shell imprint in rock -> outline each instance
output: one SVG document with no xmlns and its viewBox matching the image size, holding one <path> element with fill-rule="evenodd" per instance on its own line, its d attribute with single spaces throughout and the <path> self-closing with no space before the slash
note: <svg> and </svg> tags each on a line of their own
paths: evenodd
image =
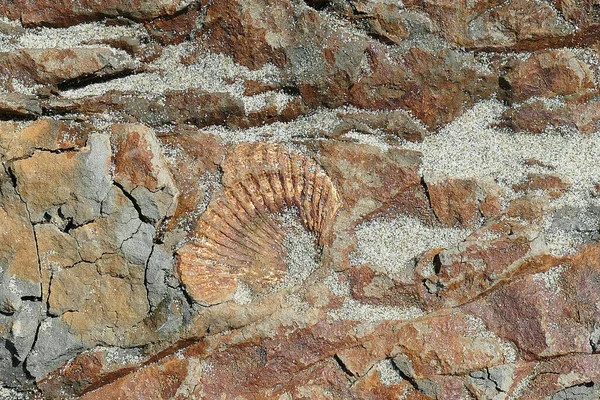
<svg viewBox="0 0 600 400">
<path fill-rule="evenodd" d="M 200 304 L 213 305 L 232 299 L 241 283 L 247 286 L 255 293 L 264 292 L 283 280 L 287 272 L 285 240 L 287 233 L 281 217 L 283 212 L 293 208 L 305 229 L 315 236 L 319 246 L 325 246 L 330 240 L 333 221 L 340 205 L 339 196 L 330 179 L 315 161 L 280 145 L 260 143 L 239 145 L 229 156 L 223 167 L 223 193 L 212 200 L 198 223 L 195 242 L 184 245 L 178 252 L 178 274 L 189 294 Z"/>
</svg>

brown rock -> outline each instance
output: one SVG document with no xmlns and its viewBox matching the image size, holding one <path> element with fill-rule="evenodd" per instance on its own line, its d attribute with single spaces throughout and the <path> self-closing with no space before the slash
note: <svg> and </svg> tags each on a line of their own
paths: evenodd
<svg viewBox="0 0 600 400">
<path fill-rule="evenodd" d="M 277 99 L 274 96 L 266 100 L 266 106 L 256 111 L 247 112 L 246 115 L 240 117 L 232 116 L 228 121 L 228 125 L 234 128 L 247 128 L 275 123 L 276 122 L 289 122 L 309 112 L 308 108 L 300 98 L 296 98 L 283 105 L 277 103 Z"/>
<path fill-rule="evenodd" d="M 75 7 L 68 1 L 64 0 L 55 1 L 51 0 L 18 0 L 0 6 L 0 12 L 14 20 L 19 19 L 25 26 L 69 26 L 88 21 L 99 20 L 106 17 L 113 17 L 122 16 L 136 20 L 149 20 L 164 15 L 170 15 L 184 8 L 189 2 L 185 0 L 148 1 L 136 0 L 112 0 L 106 1 L 101 4 L 92 0 L 85 0 Z"/>
<path fill-rule="evenodd" d="M 431 129 L 435 129 L 441 125 L 449 122 L 462 113 L 465 107 L 482 98 L 488 97 L 496 88 L 497 83 L 490 73 L 482 71 L 472 55 L 459 53 L 451 50 L 442 50 L 436 53 L 416 48 L 410 49 L 402 58 L 396 59 L 380 47 L 371 46 L 367 49 L 370 60 L 370 74 L 353 85 L 348 96 L 348 101 L 357 107 L 371 109 L 386 109 L 407 108 Z M 461 68 L 454 68 L 460 64 Z"/>
<path fill-rule="evenodd" d="M 58 154 L 46 151 L 36 151 L 31 157 L 13 162 L 10 168 L 14 171 L 18 192 L 27 204 L 32 221 L 37 222 L 42 221 L 46 212 L 50 215 L 58 213 L 66 220 L 70 220 L 77 225 L 82 224 L 98 217 L 101 212 L 101 203 L 109 192 L 111 184 L 110 173 L 110 146 L 108 137 L 94 133 L 88 139 L 87 146 L 78 152 L 62 152 Z"/>
<path fill-rule="evenodd" d="M 286 58 L 282 48 L 291 42 L 294 32 L 293 5 L 287 0 L 259 0 L 251 2 L 242 2 L 238 0 L 228 0 L 214 3 L 209 6 L 204 20 L 203 31 L 205 38 L 202 43 L 212 51 L 230 55 L 239 63 L 252 69 L 258 69 L 267 63 L 272 63 L 280 67 L 284 65 Z"/>
<path fill-rule="evenodd" d="M 534 134 L 543 132 L 547 129 L 565 127 L 576 130 L 580 132 L 588 134 L 595 131 L 600 120 L 600 103 L 593 99 L 587 99 L 587 95 L 577 99 L 568 99 L 561 105 L 554 107 L 550 106 L 539 100 L 537 100 L 516 106 L 505 111 L 499 125 L 509 127 L 517 131 L 527 131 Z"/>
<path fill-rule="evenodd" d="M 173 16 L 156 18 L 146 23 L 145 26 L 151 36 L 163 45 L 170 45 L 180 43 L 191 36 L 196 28 L 197 21 L 200 16 L 200 10 L 192 4 L 185 13 L 177 14 Z"/>
<path fill-rule="evenodd" d="M 421 184 L 421 179 L 417 172 L 421 161 L 419 153 L 405 150 L 393 149 L 385 150 L 369 145 L 344 142 L 335 142 L 323 141 L 319 143 L 320 162 L 333 179 L 340 191 L 342 197 L 352 212 L 358 217 L 364 217 L 376 211 L 382 212 L 391 207 L 400 207 L 406 212 L 426 218 L 431 217 L 431 213 L 424 189 Z"/>
<path fill-rule="evenodd" d="M 337 115 L 348 125 L 348 129 L 354 129 L 366 133 L 371 133 L 373 129 L 380 129 L 385 132 L 404 139 L 415 142 L 422 142 L 427 133 L 426 129 L 419 124 L 411 117 L 409 113 L 403 110 L 393 110 L 395 111 L 376 113 L 368 113 L 364 112 L 358 113 L 352 113 L 344 112 Z"/>
<path fill-rule="evenodd" d="M 503 96 L 510 102 L 519 102 L 534 96 L 543 97 L 553 97 L 559 95 L 564 96 L 583 93 L 595 88 L 594 76 L 589 65 L 578 59 L 571 50 L 550 50 L 533 53 L 526 61 L 514 60 L 505 67 L 508 72 L 500 77 L 500 85 L 504 92 Z"/>
<path fill-rule="evenodd" d="M 423 281 L 423 286 L 418 286 L 422 297 L 429 308 L 449 307 L 465 303 L 487 292 L 498 285 L 522 275 L 547 269 L 556 264 L 556 259 L 550 256 L 541 255 L 537 256 L 542 246 L 537 236 L 537 232 L 521 228 L 521 232 L 511 232 L 506 236 L 491 240 L 477 240 L 469 239 L 455 247 L 434 254 L 432 258 L 426 256 L 418 265 L 417 273 L 419 281 Z"/>
<path fill-rule="evenodd" d="M 143 360 L 138 349 L 117 349 L 104 347 L 81 353 L 75 358 L 37 383 L 46 398 L 59 399 L 69 395 L 75 397 L 115 379 L 138 368 L 141 360 Z"/>
<path fill-rule="evenodd" d="M 572 353 L 591 353 L 590 336 L 593 323 L 599 312 L 596 306 L 597 284 L 594 277 L 598 274 L 599 247 L 590 246 L 569 259 L 557 259 L 550 264 L 552 268 L 543 270 L 536 274 L 523 277 L 498 289 L 482 300 L 467 305 L 464 309 L 481 317 L 489 328 L 499 336 L 514 342 L 523 358 L 534 360 Z"/>
<path fill-rule="evenodd" d="M 501 210 L 501 206 L 499 202 L 499 188 L 495 185 L 488 183 L 480 183 L 476 181 L 467 179 L 455 179 L 447 178 L 442 181 L 435 180 L 425 177 L 424 181 L 428 191 L 431 206 L 437 218 L 442 224 L 450 227 L 455 226 L 459 226 L 474 227 L 479 221 L 481 217 L 487 217 L 497 215 Z"/>
<path fill-rule="evenodd" d="M 485 327 L 480 324 L 469 315 L 459 310 L 441 312 L 440 314 L 402 325 L 395 328 L 397 340 L 394 362 L 405 375 L 415 379 L 420 379 L 435 375 L 454 375 L 461 374 L 487 366 L 504 364 L 510 355 L 502 339 L 490 334 Z"/>
<path fill-rule="evenodd" d="M 389 3 L 382 1 L 372 2 L 371 1 L 352 1 L 353 10 L 357 19 L 364 19 L 364 22 L 372 36 L 388 44 L 398 44 L 409 36 L 409 30 L 402 17 L 402 8 L 397 4 Z"/>
<path fill-rule="evenodd" d="M 0 167 L 0 227 L 0 266 L 1 270 L 0 279 L 2 289 L 0 289 L 0 311 L 7 313 L 14 313 L 20 306 L 22 296 L 41 296 L 40 285 L 41 280 L 33 229 L 27 210 L 26 205 L 21 199 L 11 184 L 11 177 Z M 13 284 L 9 285 L 11 279 Z"/>
<path fill-rule="evenodd" d="M 41 119 L 23 126 L 10 122 L 0 122 L 0 160 L 7 161 L 30 156 L 37 150 L 59 151 L 76 150 L 84 146 L 87 139 L 87 130 L 82 126 L 76 123 L 71 123 L 48 119 Z"/>
<path fill-rule="evenodd" d="M 179 387 L 183 384 L 188 373 L 188 368 L 197 367 L 193 363 L 191 366 L 188 360 L 174 356 L 162 359 L 160 363 L 151 364 L 137 371 L 95 391 L 89 392 L 81 397 L 82 400 L 104 399 L 109 398 L 132 399 L 137 399 L 141 396 L 159 400 L 182 399 L 182 396 L 177 396 Z"/>
<path fill-rule="evenodd" d="M 205 202 L 211 191 L 211 184 L 215 185 L 220 167 L 225 157 L 225 149 L 214 136 L 206 134 L 199 134 L 194 130 L 160 138 L 166 155 L 166 159 L 177 187 L 180 191 L 177 207 L 173 216 L 169 222 L 169 231 L 179 228 L 189 233 L 197 223 L 198 218 L 206 208 Z"/>
<path fill-rule="evenodd" d="M 4 114 L 20 116 L 24 116 L 41 115 L 42 109 L 39 102 L 35 96 L 28 95 L 17 93 L 6 93 L 4 94 L 0 94 L 0 115 Z"/>
<path fill-rule="evenodd" d="M 177 206 L 177 200 L 179 193 L 163 157 L 160 145 L 153 131 L 145 126 L 128 124 L 130 125 L 113 125 L 111 129 L 111 143 L 114 151 L 113 162 L 115 166 L 113 177 L 114 181 L 122 187 L 129 195 L 133 197 L 143 217 L 155 224 L 159 224 L 163 219 L 172 216 Z"/>
<path fill-rule="evenodd" d="M 66 49 L 25 49 L 9 53 L 0 53 L 0 74 L 10 77 L 17 77 L 28 83 L 53 84 L 62 84 L 94 78 L 100 78 L 132 71 L 135 67 L 135 63 L 126 53 L 106 47 L 88 48 L 77 47 Z"/>
<path fill-rule="evenodd" d="M 166 92 L 166 104 L 167 114 L 170 118 L 170 120 L 181 124 L 192 124 L 200 127 L 225 123 L 231 118 L 239 117 L 244 115 L 244 107 L 242 102 L 228 93 L 208 93 L 195 89 L 191 89 L 181 92 Z"/>
<path fill-rule="evenodd" d="M 367 266 L 363 266 L 352 268 L 348 270 L 349 281 L 351 286 L 351 296 L 363 303 L 379 305 L 390 305 L 407 309 L 411 307 L 421 308 L 421 302 L 415 287 L 404 282 L 398 282 L 393 280 L 385 274 L 376 272 Z"/>
<path fill-rule="evenodd" d="M 554 197 L 560 196 L 570 185 L 562 180 L 559 176 L 543 174 L 529 174 L 524 182 L 513 185 L 513 190 L 519 192 L 539 190 L 549 191 L 551 196 Z"/>
</svg>

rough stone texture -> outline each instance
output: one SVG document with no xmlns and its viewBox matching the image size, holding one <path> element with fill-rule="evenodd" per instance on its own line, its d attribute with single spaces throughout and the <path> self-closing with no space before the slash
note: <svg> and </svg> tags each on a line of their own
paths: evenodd
<svg viewBox="0 0 600 400">
<path fill-rule="evenodd" d="M 92 0 L 85 0 L 75 5 L 63 0 L 59 1 L 37 0 L 31 1 L 20 0 L 4 4 L 0 9 L 2 13 L 12 19 L 20 19 L 25 26 L 68 26 L 87 21 L 100 19 L 104 17 L 115 17 L 122 16 L 138 20 L 152 19 L 160 16 L 173 14 L 188 5 L 189 1 L 181 0 L 159 0 L 155 1 L 135 0 L 100 2 Z"/>
<path fill-rule="evenodd" d="M 13 0 L 0 6 L 0 399 L 414 399 L 597 399 L 600 392 L 600 115 L 598 83 L 600 76 L 600 15 L 596 1 L 270 0 L 167 0 L 81 1 Z"/>
<path fill-rule="evenodd" d="M 26 82 L 33 82 L 41 84 L 62 84 L 75 82 L 87 79 L 96 79 L 129 72 L 136 66 L 131 59 L 125 52 L 106 47 L 94 48 L 46 49 L 24 49 L 19 51 L 0 53 L 0 72 L 2 76 L 10 80 L 16 78 Z"/>
</svg>

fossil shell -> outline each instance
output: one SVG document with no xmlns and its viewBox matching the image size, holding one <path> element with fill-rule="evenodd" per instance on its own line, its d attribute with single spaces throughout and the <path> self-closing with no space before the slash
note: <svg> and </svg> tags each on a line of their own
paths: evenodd
<svg viewBox="0 0 600 400">
<path fill-rule="evenodd" d="M 223 180 L 224 188 L 222 194 L 213 199 L 199 221 L 196 232 L 197 240 L 182 247 L 178 253 L 179 258 L 178 273 L 189 294 L 199 303 L 207 305 L 215 304 L 231 299 L 241 281 L 256 291 L 263 291 L 280 281 L 286 274 L 285 253 L 283 242 L 286 233 L 277 213 L 290 208 L 295 209 L 304 227 L 315 236 L 320 247 L 330 241 L 332 224 L 340 204 L 339 196 L 330 179 L 314 160 L 287 149 L 280 145 L 260 143 L 239 145 L 228 158 L 223 168 L 224 172 Z"/>
</svg>

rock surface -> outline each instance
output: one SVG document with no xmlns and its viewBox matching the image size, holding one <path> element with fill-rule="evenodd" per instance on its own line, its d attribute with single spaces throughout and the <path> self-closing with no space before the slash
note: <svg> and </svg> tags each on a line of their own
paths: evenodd
<svg viewBox="0 0 600 400">
<path fill-rule="evenodd" d="M 594 1 L 512 1 L 256 0 L 189 1 L 185 0 L 64 1 L 13 0 L 0 6 L 0 399 L 474 399 L 598 399 L 600 389 L 600 115 L 598 82 L 600 77 L 600 14 Z"/>
</svg>

